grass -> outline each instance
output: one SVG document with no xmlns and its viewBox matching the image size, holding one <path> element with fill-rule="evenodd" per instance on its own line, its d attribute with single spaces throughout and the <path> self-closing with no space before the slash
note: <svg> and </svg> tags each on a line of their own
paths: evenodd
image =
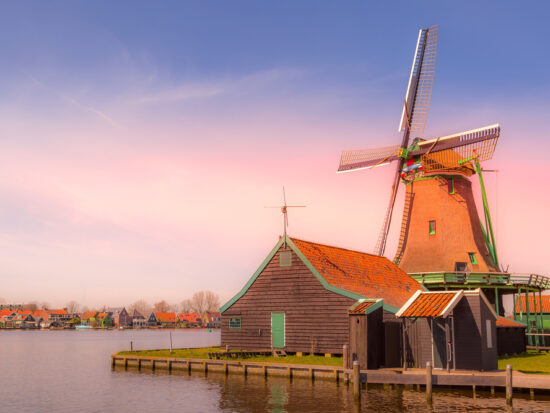
<svg viewBox="0 0 550 413">
<path fill-rule="evenodd" d="M 329 357 L 308 355 L 306 356 L 288 356 L 284 357 L 260 356 L 245 358 L 226 358 L 224 359 L 235 361 L 264 362 L 274 363 L 295 364 L 320 365 L 329 366 L 342 366 L 343 362 L 341 357 Z M 117 354 L 121 355 L 133 355 L 138 356 L 161 357 L 191 358 L 202 359 L 208 359 L 208 352 L 220 352 L 220 347 L 204 347 L 206 348 L 182 349 L 174 349 L 171 355 L 170 349 L 156 350 L 126 351 L 122 351 Z"/>
<path fill-rule="evenodd" d="M 546 352 L 538 352 L 534 350 L 528 350 L 527 352 L 519 355 L 499 358 L 498 365 L 499 369 L 505 369 L 507 364 L 511 364 L 514 370 L 531 374 L 550 374 L 550 353 Z"/>
</svg>

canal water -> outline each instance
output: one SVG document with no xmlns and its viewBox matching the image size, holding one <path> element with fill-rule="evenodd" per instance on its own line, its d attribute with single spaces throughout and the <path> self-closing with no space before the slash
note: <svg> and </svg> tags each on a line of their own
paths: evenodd
<svg viewBox="0 0 550 413">
<path fill-rule="evenodd" d="M 202 373 L 155 371 L 118 368 L 112 371 L 110 364 L 110 355 L 119 350 L 129 349 L 132 340 L 136 349 L 169 348 L 169 330 L 147 330 L 93 331 L 0 331 L 0 413 L 74 412 L 159 412 L 397 412 L 550 412 L 550 397 L 539 396 L 531 401 L 527 395 L 516 398 L 512 409 L 506 407 L 503 394 L 478 393 L 474 399 L 471 390 L 434 390 L 434 404 L 428 407 L 423 392 L 400 387 L 392 389 L 371 385 L 363 391 L 361 405 L 354 404 L 351 387 L 326 380 L 293 379 L 255 376 L 229 375 L 211 372 L 206 376 Z M 220 344 L 220 331 L 194 330 L 176 330 L 172 332 L 173 347 L 195 347 Z"/>
</svg>

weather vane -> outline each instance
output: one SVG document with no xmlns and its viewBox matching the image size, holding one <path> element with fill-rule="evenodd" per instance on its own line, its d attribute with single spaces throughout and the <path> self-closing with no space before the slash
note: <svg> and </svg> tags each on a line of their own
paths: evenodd
<svg viewBox="0 0 550 413">
<path fill-rule="evenodd" d="M 267 206 L 264 208 L 280 208 L 283 216 L 283 244 L 285 249 L 286 247 L 286 229 L 288 226 L 288 218 L 287 209 L 290 208 L 302 208 L 307 206 L 297 205 L 287 205 L 286 200 L 286 196 L 284 186 L 283 187 L 283 205 L 281 206 Z"/>
</svg>

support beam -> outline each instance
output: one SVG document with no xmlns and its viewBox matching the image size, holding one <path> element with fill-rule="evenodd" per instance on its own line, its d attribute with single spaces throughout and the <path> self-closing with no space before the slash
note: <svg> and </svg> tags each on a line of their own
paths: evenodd
<svg viewBox="0 0 550 413">
<path fill-rule="evenodd" d="M 539 297 L 540 307 L 541 327 L 541 332 L 543 333 L 542 338 L 542 345 L 545 346 L 546 346 L 546 337 L 544 334 L 545 330 L 544 329 L 544 321 L 542 305 L 542 291 L 543 290 L 539 289 Z"/>
</svg>

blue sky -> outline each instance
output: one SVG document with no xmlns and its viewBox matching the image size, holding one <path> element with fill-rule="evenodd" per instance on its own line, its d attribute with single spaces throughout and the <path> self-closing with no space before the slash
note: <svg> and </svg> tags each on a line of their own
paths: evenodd
<svg viewBox="0 0 550 413">
<path fill-rule="evenodd" d="M 437 23 L 440 28 L 438 59 L 426 138 L 500 122 L 504 131 L 491 166 L 501 169 L 498 177 L 487 179 L 505 259 L 516 271 L 548 272 L 542 242 L 518 245 L 517 239 L 543 240 L 550 229 L 545 219 L 549 196 L 543 191 L 546 159 L 550 146 L 546 122 L 549 110 L 550 6 L 547 2 L 209 2 L 32 2 L 4 3 L 1 18 L 0 54 L 4 63 L 0 67 L 0 244 L 5 265 L 0 271 L 1 297 L 10 301 L 38 300 L 61 304 L 71 299 L 86 300 L 88 305 L 125 304 L 137 299 L 178 301 L 201 289 L 215 289 L 225 300 L 241 287 L 276 241 L 280 229 L 280 217 L 262 206 L 279 202 L 282 184 L 291 198 L 309 207 L 291 217 L 291 235 L 370 252 L 374 245 L 387 202 L 391 169 L 340 176 L 334 174 L 341 149 L 394 145 L 401 140 L 397 128 L 418 30 Z M 174 289 L 126 287 L 132 280 L 153 277 Z M 114 283 L 111 293 L 90 285 L 89 280 Z M 49 291 L 45 280 L 54 280 L 65 287 Z M 31 287 L 22 288 L 13 280 L 26 277 Z"/>
</svg>

